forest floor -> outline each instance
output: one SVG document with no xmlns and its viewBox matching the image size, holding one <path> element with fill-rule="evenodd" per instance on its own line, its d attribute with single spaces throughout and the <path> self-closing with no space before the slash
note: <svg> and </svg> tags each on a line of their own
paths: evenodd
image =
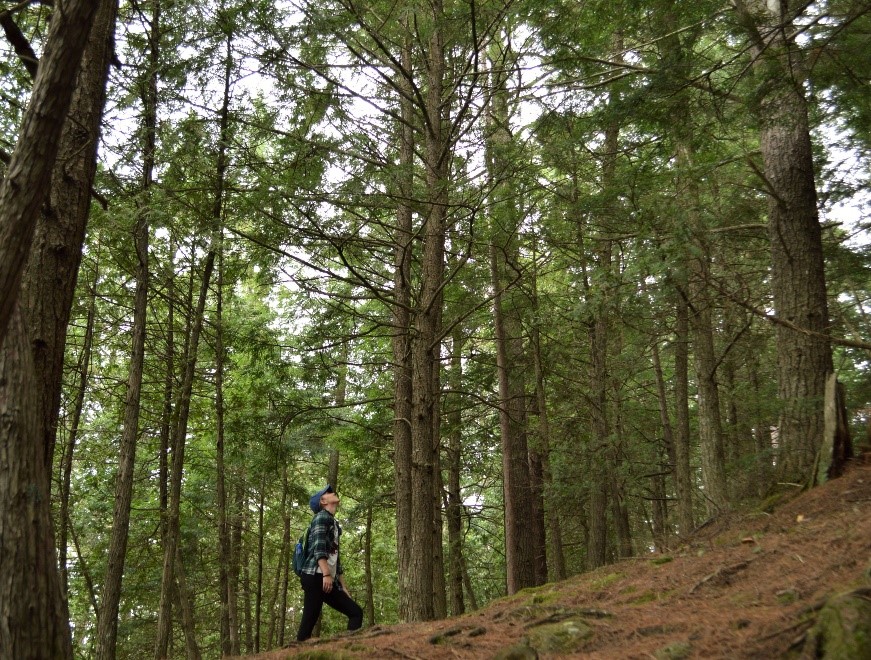
<svg viewBox="0 0 871 660">
<path fill-rule="evenodd" d="M 634 558 L 494 601 L 484 608 L 462 616 L 432 622 L 379 626 L 291 646 L 249 657 L 245 660 L 283 660 L 287 658 L 355 658 L 414 659 L 575 657 L 592 658 L 731 658 L 780 658 L 799 650 L 820 606 L 831 596 L 871 584 L 871 457 L 867 454 L 851 462 L 843 476 L 784 500 L 766 510 L 735 512 L 706 523 L 692 538 L 670 552 Z"/>
</svg>

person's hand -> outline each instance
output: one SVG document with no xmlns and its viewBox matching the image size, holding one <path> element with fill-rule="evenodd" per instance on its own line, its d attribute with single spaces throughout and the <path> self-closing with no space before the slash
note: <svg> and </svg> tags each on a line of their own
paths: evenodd
<svg viewBox="0 0 871 660">
<path fill-rule="evenodd" d="M 325 575 L 323 579 L 323 589 L 324 593 L 330 593 L 333 588 L 333 579 L 331 575 Z"/>
</svg>

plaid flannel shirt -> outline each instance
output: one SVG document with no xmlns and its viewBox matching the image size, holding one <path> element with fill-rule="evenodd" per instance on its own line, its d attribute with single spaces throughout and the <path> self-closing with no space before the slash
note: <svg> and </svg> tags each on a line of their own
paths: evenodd
<svg viewBox="0 0 871 660">
<path fill-rule="evenodd" d="M 314 576 L 318 571 L 318 562 L 320 558 L 327 559 L 334 550 L 338 555 L 338 539 L 343 531 L 333 515 L 325 509 L 321 509 L 313 518 L 308 531 L 308 551 L 302 572 Z M 343 573 L 341 562 L 337 556 L 336 573 L 335 577 Z"/>
</svg>

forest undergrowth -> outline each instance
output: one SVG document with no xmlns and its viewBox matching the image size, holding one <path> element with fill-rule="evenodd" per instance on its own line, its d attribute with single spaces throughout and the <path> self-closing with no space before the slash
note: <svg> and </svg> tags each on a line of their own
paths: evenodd
<svg viewBox="0 0 871 660">
<path fill-rule="evenodd" d="M 867 600 L 871 583 L 871 454 L 852 461 L 843 477 L 759 508 L 737 511 L 710 521 L 670 552 L 641 556 L 491 602 L 487 607 L 465 615 L 432 622 L 369 627 L 355 633 L 308 641 L 254 656 L 246 660 L 277 660 L 287 658 L 391 658 L 404 659 L 577 657 L 592 658 L 761 658 L 808 657 L 809 640 L 823 605 L 840 594 L 852 592 Z"/>
</svg>

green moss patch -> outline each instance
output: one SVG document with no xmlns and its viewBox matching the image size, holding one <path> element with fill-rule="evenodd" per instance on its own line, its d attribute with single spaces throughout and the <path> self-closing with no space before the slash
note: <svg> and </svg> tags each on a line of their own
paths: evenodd
<svg viewBox="0 0 871 660">
<path fill-rule="evenodd" d="M 579 650 L 586 640 L 593 636 L 593 629 L 577 617 L 563 621 L 539 626 L 533 629 L 529 635 L 529 645 L 541 653 L 570 653 Z"/>
</svg>

